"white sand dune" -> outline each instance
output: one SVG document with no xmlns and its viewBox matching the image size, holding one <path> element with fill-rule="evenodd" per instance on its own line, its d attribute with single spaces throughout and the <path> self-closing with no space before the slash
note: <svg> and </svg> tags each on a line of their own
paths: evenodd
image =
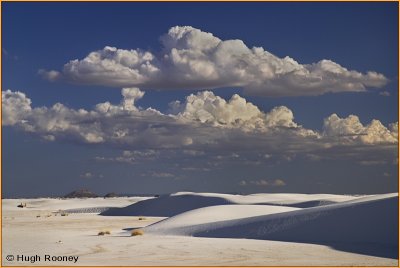
<svg viewBox="0 0 400 268">
<path fill-rule="evenodd" d="M 139 197 L 80 199 L 53 199 L 49 198 L 33 199 L 3 199 L 3 228 L 2 236 L 3 242 L 2 252 L 4 256 L 11 254 L 79 256 L 78 263 L 62 263 L 41 261 L 34 263 L 2 260 L 4 266 L 48 265 L 133 266 L 161 266 L 165 265 L 182 266 L 275 266 L 279 265 L 292 266 L 398 266 L 397 228 L 398 224 L 398 194 L 359 196 L 284 194 L 259 194 L 246 196 L 203 193 L 190 193 L 184 192 L 147 200 Z M 135 228 L 144 229 L 144 235 L 132 237 L 129 231 Z M 63 217 L 59 214 L 50 212 L 59 210 L 80 212 Z M 103 216 L 96 214 L 109 206 L 113 208 L 106 211 L 116 216 Z M 109 230 L 111 234 L 104 236 L 96 235 L 103 230 Z M 20 202 L 28 204 L 26 208 L 16 208 Z M 152 216 L 172 215 L 170 218 Z M 143 221 L 140 216 L 146 216 Z"/>
<path fill-rule="evenodd" d="M 398 246 L 398 193 L 363 197 L 329 205 L 300 209 L 296 209 L 288 207 L 283 207 L 244 205 L 231 205 L 208 207 L 187 212 L 156 223 L 145 228 L 146 233 L 161 235 L 179 235 L 203 237 L 236 238 L 258 239 L 321 244 L 339 247 L 352 251 L 367 251 L 372 254 L 391 256 L 396 255 Z M 355 243 L 367 243 L 369 247 L 354 247 Z M 377 245 L 374 250 L 371 244 Z M 388 249 L 385 253 L 384 247 Z"/>
<path fill-rule="evenodd" d="M 73 198 L 69 199 L 59 198 L 47 198 L 25 199 L 2 199 L 2 208 L 8 211 L 20 211 L 25 209 L 34 210 L 47 210 L 51 211 L 64 210 L 68 210 L 72 213 L 98 213 L 107 209 L 117 207 L 125 207 L 139 201 L 146 200 L 154 197 L 125 197 L 105 198 L 100 197 L 96 198 Z M 27 207 L 22 209 L 16 206 L 21 203 L 26 204 Z"/>
<path fill-rule="evenodd" d="M 261 239 L 271 234 L 282 231 L 286 234 L 291 227 L 297 227 L 303 223 L 307 226 L 314 222 L 318 223 L 327 217 L 331 218 L 336 217 L 328 223 L 333 226 L 325 226 L 331 229 L 343 222 L 345 223 L 344 230 L 351 226 L 352 220 L 363 218 L 364 214 L 372 218 L 363 224 L 364 227 L 373 225 L 374 231 L 382 225 L 382 219 L 395 221 L 397 215 L 396 210 L 398 193 L 365 197 L 329 205 L 302 209 L 290 207 L 263 205 L 233 205 L 211 206 L 193 210 L 175 216 L 147 227 L 145 231 L 167 234 L 178 234 L 181 232 L 186 235 L 216 236 L 217 237 L 241 237 L 248 236 Z M 313 236 L 320 237 L 326 230 L 313 229 L 312 234 L 307 234 L 308 237 Z M 381 242 L 397 240 L 395 234 L 394 237 L 388 237 Z M 336 232 L 333 236 L 338 239 Z M 225 229 L 233 229 L 226 232 Z M 358 226 L 360 231 L 362 226 Z M 187 229 L 191 230 L 189 233 Z"/>
<path fill-rule="evenodd" d="M 265 194 L 239 195 L 208 193 L 178 192 L 174 194 L 162 196 L 154 199 L 142 201 L 123 208 L 115 208 L 102 212 L 101 215 L 110 216 L 139 216 L 137 215 L 151 216 L 170 217 L 188 211 L 199 208 L 211 206 L 234 204 L 241 205 L 280 205 L 296 207 L 300 207 L 315 206 L 357 199 L 357 197 L 353 196 L 321 194 Z"/>
<path fill-rule="evenodd" d="M 181 192 L 149 200 L 145 200 L 123 208 L 115 208 L 102 212 L 102 215 L 125 216 L 145 215 L 150 216 L 163 216 L 168 218 L 148 226 L 144 229 L 146 234 L 166 236 L 189 236 L 215 238 L 239 238 L 322 244 L 350 251 L 386 257 L 397 257 L 398 239 L 398 193 L 362 196 L 349 196 L 318 194 L 314 195 L 300 194 L 271 194 L 237 195 L 206 193 Z"/>
<path fill-rule="evenodd" d="M 267 215 L 298 210 L 298 208 L 281 206 L 259 205 L 220 205 L 216 206 L 213 206 L 201 208 L 182 213 L 159 222 L 156 224 L 146 227 L 146 233 L 155 233 L 165 235 L 188 235 L 193 236 L 193 234 L 199 231 L 198 226 L 201 225 L 209 229 L 219 222 L 229 220 L 234 220 L 263 215 Z"/>
</svg>

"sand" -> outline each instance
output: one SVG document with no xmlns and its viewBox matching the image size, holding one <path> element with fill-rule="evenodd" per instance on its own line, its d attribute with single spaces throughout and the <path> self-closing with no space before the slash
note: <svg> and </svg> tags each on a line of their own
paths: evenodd
<svg viewBox="0 0 400 268">
<path fill-rule="evenodd" d="M 200 203 L 192 204 L 195 208 L 167 217 L 158 217 L 151 215 L 135 215 L 135 206 L 146 207 L 150 201 L 152 210 L 150 214 L 157 214 L 157 199 L 145 200 L 141 198 L 77 199 L 62 200 L 58 199 L 28 199 L 24 200 L 8 199 L 3 200 L 3 249 L 3 266 L 24 265 L 78 266 L 87 265 L 139 266 L 143 265 L 160 266 L 172 265 L 177 266 L 210 265 L 221 266 L 237 265 L 242 266 L 258 265 L 263 266 L 291 265 L 348 266 L 398 266 L 398 260 L 392 254 L 382 254 L 376 244 L 346 241 L 328 244 L 279 241 L 241 237 L 234 233 L 227 237 L 226 233 L 234 231 L 244 236 L 247 232 L 237 232 L 241 229 L 249 230 L 275 215 L 291 216 L 306 212 L 315 208 L 298 208 L 298 204 L 315 200 L 321 204 L 317 210 L 329 205 L 340 206 L 330 213 L 331 217 L 345 217 L 358 212 L 376 213 L 380 205 L 385 205 L 398 195 L 355 197 L 349 196 L 265 195 L 239 196 L 191 193 L 180 193 L 160 198 L 160 211 L 175 196 L 186 196 L 190 200 L 197 200 L 198 196 L 209 198 L 222 198 L 230 204 L 208 206 L 209 200 L 205 199 L 204 207 L 198 207 Z M 295 234 L 312 224 L 327 228 L 324 217 L 310 220 L 289 229 Z M 104 216 L 97 214 L 109 207 L 124 207 L 123 213 L 132 212 L 130 216 L 124 215 Z M 130 233 L 133 228 L 140 228 L 144 230 L 144 235 L 131 237 Z M 381 218 L 382 230 L 388 224 L 398 224 Z M 391 245 L 381 245 L 380 249 L 399 250 Z M 20 202 L 27 202 L 27 208 L 16 208 Z M 99 231 L 110 231 L 110 235 L 98 236 Z M 32 258 L 24 260 L 16 261 L 17 255 Z M 11 254 L 15 257 L 13 261 L 7 261 L 5 257 Z M 66 216 L 61 216 L 58 210 L 69 211 Z M 349 233 L 353 228 L 350 218 Z M 46 255 L 51 256 L 50 261 L 44 259 Z M 341 208 L 351 209 L 351 214 Z M 356 248 L 365 249 L 360 253 Z M 346 202 L 357 204 L 350 206 Z M 75 263 L 73 257 L 78 257 Z"/>
</svg>

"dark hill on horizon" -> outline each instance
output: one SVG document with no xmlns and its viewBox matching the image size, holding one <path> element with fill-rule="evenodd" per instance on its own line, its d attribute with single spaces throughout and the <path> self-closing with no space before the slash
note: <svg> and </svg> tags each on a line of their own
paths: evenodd
<svg viewBox="0 0 400 268">
<path fill-rule="evenodd" d="M 87 189 L 78 189 L 80 190 L 76 190 L 65 195 L 64 198 L 93 198 L 98 197 L 100 196 L 92 192 Z"/>
</svg>

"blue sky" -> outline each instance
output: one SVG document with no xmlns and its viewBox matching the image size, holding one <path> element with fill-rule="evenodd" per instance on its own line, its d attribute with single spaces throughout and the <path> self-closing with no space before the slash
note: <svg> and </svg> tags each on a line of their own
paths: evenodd
<svg viewBox="0 0 400 268">
<path fill-rule="evenodd" d="M 183 190 L 229 192 L 303 192 L 368 193 L 397 191 L 397 135 L 393 123 L 397 122 L 398 96 L 398 3 L 375 3 L 3 3 L 2 38 L 3 93 L 9 89 L 11 93 L 3 95 L 3 193 L 10 196 L 62 194 L 76 188 L 87 187 L 98 192 L 163 193 Z M 94 52 L 101 57 L 122 57 L 120 53 L 136 54 L 138 48 L 155 58 L 147 63 L 159 70 L 154 73 L 135 67 L 143 79 L 123 75 L 124 64 L 112 65 L 104 76 L 104 61 L 87 64 L 87 55 Z M 134 105 L 134 110 L 109 114 L 112 118 L 95 115 L 74 115 L 79 108 L 95 112 L 95 104 L 107 102 L 119 106 L 122 87 L 137 88 L 126 93 Z M 234 93 L 259 109 L 240 110 L 235 103 L 215 108 L 207 106 L 207 101 L 229 100 Z M 176 47 L 168 47 L 159 39 L 175 26 L 188 26 L 183 37 L 168 35 Z M 17 107 L 14 100 L 31 99 L 30 108 L 21 114 L 8 107 Z M 221 59 L 206 46 L 215 42 L 231 48 L 220 51 Z M 113 138 L 118 129 L 130 128 L 126 137 L 118 141 Z M 70 114 L 50 108 L 56 103 L 64 104 Z M 285 60 L 286 55 L 295 60 L 298 73 L 292 74 L 290 60 Z M 180 100 L 179 110 L 173 112 L 169 103 Z M 172 49 L 180 51 L 180 58 L 172 59 Z M 147 107 L 156 109 L 161 115 L 148 114 Z M 228 40 L 241 40 L 246 47 L 244 53 L 241 43 L 224 42 Z M 263 47 L 263 53 L 255 53 L 252 47 Z M 102 132 L 91 133 L 87 131 L 99 126 Z M 189 54 L 190 62 L 176 62 Z M 372 119 L 378 120 L 383 126 L 370 125 Z M 212 91 L 212 96 L 200 95 L 203 90 Z M 57 122 L 52 130 L 45 122 Z M 193 93 L 192 103 L 184 98 Z M 115 47 L 115 51 L 105 50 L 106 46 Z M 199 100 L 203 107 L 192 107 Z M 51 70 L 58 79 L 50 79 Z M 337 114 L 339 120 L 334 120 L 331 114 Z M 107 128 L 114 129 L 115 133 L 107 132 Z M 164 55 L 169 55 L 171 60 L 165 60 Z M 5 115 L 16 120 L 5 120 Z M 95 125 L 86 125 L 92 119 Z M 43 106 L 45 111 L 34 110 Z M 225 58 L 235 58 L 227 63 Z M 358 115 L 358 120 L 348 115 Z M 317 87 L 310 86 L 317 80 Z"/>
</svg>

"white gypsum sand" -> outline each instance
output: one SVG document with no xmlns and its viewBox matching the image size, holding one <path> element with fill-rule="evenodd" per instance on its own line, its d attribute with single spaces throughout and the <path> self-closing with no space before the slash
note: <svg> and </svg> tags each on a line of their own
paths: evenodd
<svg viewBox="0 0 400 268">
<path fill-rule="evenodd" d="M 127 197 L 123 198 L 49 199 L 3 199 L 3 256 L 11 254 L 29 256 L 39 255 L 64 256 L 80 256 L 77 262 L 50 262 L 42 260 L 33 263 L 3 260 L 3 265 L 120 265 L 129 266 L 152 265 L 259 265 L 263 266 L 274 265 L 393 266 L 398 266 L 398 260 L 393 257 L 393 251 L 398 251 L 398 245 L 392 245 L 398 237 L 384 237 L 391 234 L 393 227 L 397 229 L 397 216 L 388 214 L 397 208 L 397 194 L 362 196 L 283 194 L 257 194 L 248 196 L 204 193 L 177 193 L 152 199 Z M 318 241 L 318 238 L 332 240 L 327 234 L 335 230 L 335 226 L 339 226 L 334 242 Z M 130 233 L 133 228 L 144 229 L 144 235 L 132 237 Z M 376 229 L 375 235 L 365 236 L 367 240 L 363 241 L 363 232 L 369 232 Z M 109 231 L 110 235 L 98 236 L 99 231 Z M 359 225 L 358 219 L 374 221 Z M 19 203 L 27 203 L 27 208 L 17 208 Z M 59 210 L 69 212 L 66 217 L 60 215 Z M 98 215 L 100 211 L 111 216 Z M 104 210 L 109 207 L 120 208 Z"/>
</svg>

